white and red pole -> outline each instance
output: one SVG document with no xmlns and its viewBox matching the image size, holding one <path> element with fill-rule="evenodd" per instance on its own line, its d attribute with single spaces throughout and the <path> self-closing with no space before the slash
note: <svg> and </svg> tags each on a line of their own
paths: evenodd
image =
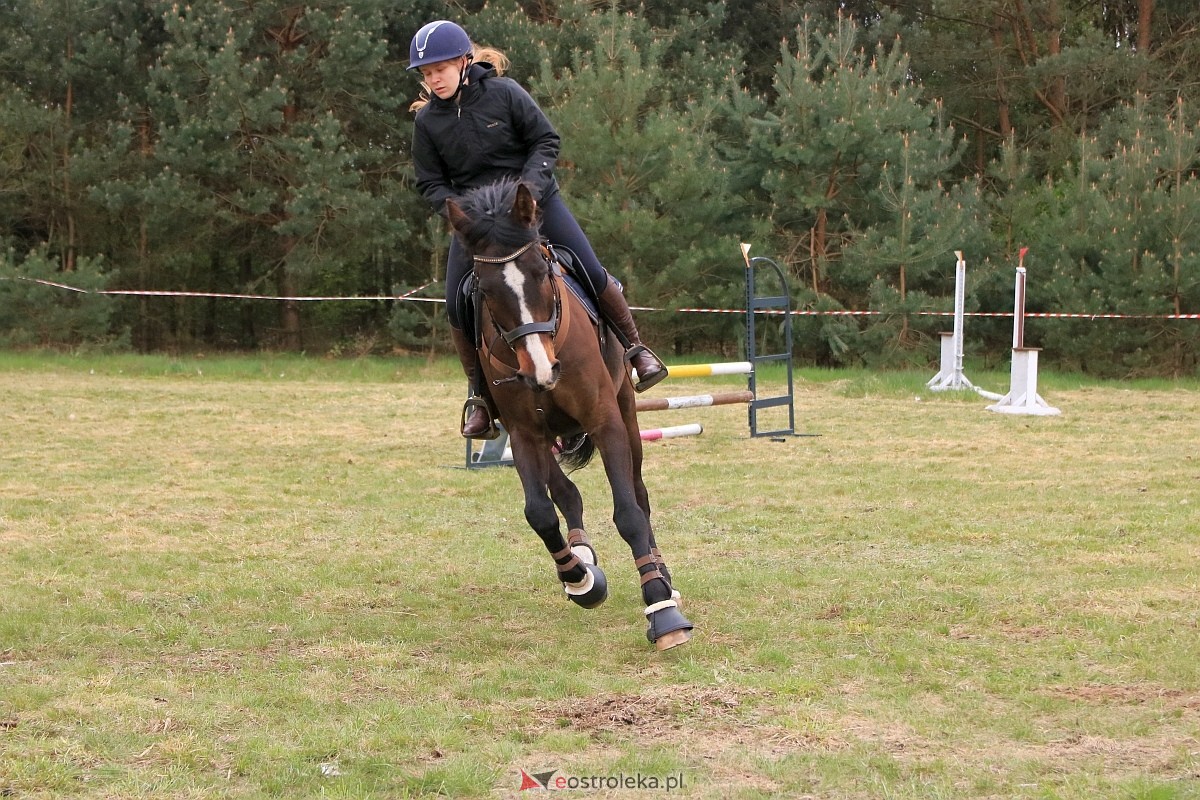
<svg viewBox="0 0 1200 800">
<path fill-rule="evenodd" d="M 1022 247 L 1019 252 L 1019 263 L 1016 270 L 1013 339 L 1013 349 L 1019 349 L 1024 347 L 1024 327 L 1026 284 L 1026 271 L 1024 265 L 1024 259 L 1029 247 Z"/>
</svg>

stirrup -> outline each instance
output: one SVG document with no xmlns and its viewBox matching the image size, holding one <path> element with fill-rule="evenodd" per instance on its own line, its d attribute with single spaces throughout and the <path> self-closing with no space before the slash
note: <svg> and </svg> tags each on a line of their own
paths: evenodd
<svg viewBox="0 0 1200 800">
<path fill-rule="evenodd" d="M 651 350 L 643 344 L 635 344 L 628 348 L 624 355 L 624 361 L 631 366 L 633 359 L 644 353 L 649 355 L 659 362 L 660 369 L 647 375 L 638 374 L 638 381 L 634 387 L 636 392 L 641 393 L 659 383 L 668 376 L 668 370 Z"/>
<path fill-rule="evenodd" d="M 464 438 L 476 440 L 495 440 L 501 433 L 495 423 L 494 414 L 488 402 L 480 396 L 475 395 L 470 397 L 465 401 L 460 422 L 460 432 Z M 466 422 L 472 411 L 477 408 L 483 409 L 488 421 L 488 427 L 481 432 L 469 435 L 465 432 Z"/>
</svg>

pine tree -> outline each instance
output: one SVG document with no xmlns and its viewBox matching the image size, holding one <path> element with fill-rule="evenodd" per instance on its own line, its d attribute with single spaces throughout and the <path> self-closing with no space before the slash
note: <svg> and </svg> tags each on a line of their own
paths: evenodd
<svg viewBox="0 0 1200 800">
<path fill-rule="evenodd" d="M 213 224 L 195 231 L 192 251 L 203 264 L 237 263 L 244 289 L 294 296 L 309 287 L 358 289 L 354 276 L 383 249 L 392 248 L 403 232 L 390 197 L 398 193 L 393 170 L 398 161 L 391 121 L 399 106 L 385 79 L 387 47 L 380 37 L 382 3 L 312 3 L 302 7 L 281 3 L 234 4 L 217 2 L 165 9 L 163 19 L 168 39 L 153 70 L 149 102 L 156 124 L 154 160 L 158 170 L 146 188 L 146 201 L 167 191 L 178 206 L 196 209 Z M 299 304 L 281 303 L 281 345 L 293 350 L 303 347 Z"/>
<path fill-rule="evenodd" d="M 947 310 L 947 304 L 938 299 L 953 297 L 955 250 L 975 249 L 977 255 L 981 244 L 977 187 L 973 184 L 948 186 L 942 181 L 952 174 L 959 152 L 951 129 L 938 125 L 901 134 L 897 161 L 883 164 L 876 189 L 868 194 L 867 206 L 880 212 L 880 219 L 853 231 L 838 272 L 846 295 L 854 295 L 866 288 L 869 309 L 884 313 L 869 320 L 863 332 L 862 350 L 869 360 L 922 359 L 921 350 L 935 332 L 946 327 L 940 319 L 917 316 L 920 311 Z"/>
<path fill-rule="evenodd" d="M 1031 247 L 1026 311 L 1071 311 L 1079 313 L 1166 316 L 1198 305 L 1196 271 L 1200 232 L 1193 223 L 1200 211 L 1200 186 L 1193 175 L 1200 153 L 1197 121 L 1188 117 L 1182 102 L 1170 115 L 1159 115 L 1142 96 L 1108 117 L 1103 131 L 1097 136 L 1079 136 L 1075 157 L 1061 167 L 1061 176 L 1047 178 L 1036 185 L 1013 186 L 993 210 L 993 220 L 1007 219 L 1010 239 Z M 1172 321 L 1107 321 L 1102 335 L 1093 321 L 1067 319 L 1036 322 L 1027 329 L 1034 345 L 1045 347 L 1059 363 L 1098 374 L 1121 376 L 1194 369 L 1195 332 Z"/>
<path fill-rule="evenodd" d="M 547 65 L 533 86 L 564 140 L 558 171 L 565 195 L 607 268 L 623 282 L 632 304 L 670 309 L 688 306 L 741 306 L 743 292 L 738 239 L 753 232 L 738 216 L 740 202 L 729 191 L 728 173 L 716 159 L 713 128 L 723 93 L 709 81 L 726 74 L 732 63 L 697 47 L 690 50 L 686 83 L 669 81 L 675 70 L 667 67 L 675 35 L 653 29 L 636 16 L 611 11 L 579 14 L 568 26 L 574 39 L 585 43 L 571 53 L 570 65 L 556 73 Z M 736 321 L 698 314 L 642 315 L 639 320 L 651 340 L 668 337 L 683 351 L 720 336 L 727 340 Z"/>
<path fill-rule="evenodd" d="M 795 49 L 785 43 L 776 72 L 774 98 L 767 101 L 760 117 L 750 122 L 739 170 L 743 180 L 757 172 L 764 212 L 771 219 L 784 257 L 802 291 L 801 301 L 823 308 L 882 308 L 903 313 L 909 300 L 910 284 L 922 286 L 931 270 L 973 233 L 974 190 L 950 191 L 942 181 L 952 179 L 961 144 L 910 78 L 907 58 L 897 42 L 874 52 L 860 44 L 860 27 L 844 17 L 826 35 L 813 27 L 798 28 Z M 820 360 L 854 358 L 855 325 L 845 320 L 810 333 L 821 336 L 828 348 Z M 903 314 L 896 329 L 886 325 L 887 337 L 903 343 L 908 329 Z M 914 308 L 928 305 L 924 294 L 912 299 Z"/>
<path fill-rule="evenodd" d="M 0 53 L 0 219 L 0 242 L 11 249 L 10 262 L 44 278 L 47 268 L 70 273 L 68 282 L 81 288 L 101 288 L 114 279 L 114 265 L 119 262 L 107 216 L 93 195 L 96 184 L 110 178 L 117 168 L 111 153 L 94 145 L 118 113 L 120 90 L 143 83 L 144 60 L 138 57 L 154 47 L 154 39 L 136 27 L 136 21 L 145 16 L 140 4 L 131 0 L 41 2 L 20 0 L 0 5 L 0 25 L 5 31 L 5 46 Z M 48 320 L 63 322 L 62 341 L 71 342 L 77 326 L 70 321 L 78 308 L 103 306 L 106 320 L 116 304 L 108 300 L 96 305 L 52 290 L 38 303 L 28 304 L 32 342 L 58 341 L 49 333 Z"/>
<path fill-rule="evenodd" d="M 1181 98 L 1167 114 L 1157 113 L 1140 97 L 1115 116 L 1106 134 L 1113 137 L 1112 154 L 1099 180 L 1108 213 L 1103 219 L 1109 234 L 1093 287 L 1095 299 L 1114 311 L 1129 314 L 1177 314 L 1200 307 L 1200 225 L 1200 188 L 1195 169 L 1200 160 L 1200 121 Z M 1192 353 L 1198 337 L 1177 323 L 1123 326 L 1121 339 L 1108 339 L 1109 355 L 1119 353 L 1126 368 L 1136 371 L 1155 371 L 1165 357 L 1176 374 L 1196 365 Z"/>
</svg>

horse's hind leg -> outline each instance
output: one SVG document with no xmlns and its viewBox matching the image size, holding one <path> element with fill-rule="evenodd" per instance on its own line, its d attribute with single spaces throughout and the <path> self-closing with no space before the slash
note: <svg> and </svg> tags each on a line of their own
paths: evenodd
<svg viewBox="0 0 1200 800">
<path fill-rule="evenodd" d="M 548 447 L 542 449 L 538 440 L 533 440 L 513 434 L 512 438 L 514 461 L 525 495 L 525 515 L 528 523 L 542 541 L 554 560 L 559 577 L 569 598 L 574 602 L 586 608 L 595 608 L 607 598 L 607 584 L 604 574 L 595 564 L 594 553 L 588 545 L 587 550 L 592 559 L 590 563 L 576 552 L 573 543 L 564 540 L 555 506 L 560 499 L 571 511 L 572 516 L 582 525 L 582 500 L 577 490 L 562 473 Z"/>
</svg>

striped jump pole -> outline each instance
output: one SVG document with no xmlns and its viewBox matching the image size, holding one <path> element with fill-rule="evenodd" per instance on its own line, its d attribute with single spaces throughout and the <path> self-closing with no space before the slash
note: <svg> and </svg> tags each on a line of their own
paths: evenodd
<svg viewBox="0 0 1200 800">
<path fill-rule="evenodd" d="M 734 404 L 750 404 L 754 402 L 754 393 L 749 390 L 663 398 L 637 398 L 636 411 L 642 412 L 704 407 Z M 753 364 L 748 361 L 667 366 L 668 378 L 689 378 L 713 376 L 753 374 Z M 641 437 L 643 441 L 698 435 L 704 431 L 699 423 L 642 430 Z"/>
<path fill-rule="evenodd" d="M 753 392 L 743 391 L 663 398 L 637 398 L 636 407 L 638 412 L 668 410 L 748 403 L 753 400 Z"/>
<path fill-rule="evenodd" d="M 668 377 L 680 378 L 743 374 L 749 374 L 753 372 L 753 365 L 747 361 L 733 362 L 685 365 L 673 365 L 667 367 Z"/>
<path fill-rule="evenodd" d="M 698 435 L 702 433 L 703 427 L 698 422 L 689 424 L 652 429 L 648 429 L 640 431 L 640 437 L 642 441 L 656 441 L 662 439 L 674 438 L 688 436 Z"/>
<path fill-rule="evenodd" d="M 747 361 L 740 362 L 727 362 L 704 364 L 680 365 L 672 365 L 667 367 L 668 377 L 675 378 L 706 377 L 710 376 L 743 374 L 750 374 L 754 371 L 752 363 Z M 635 371 L 635 383 L 639 380 Z"/>
</svg>

